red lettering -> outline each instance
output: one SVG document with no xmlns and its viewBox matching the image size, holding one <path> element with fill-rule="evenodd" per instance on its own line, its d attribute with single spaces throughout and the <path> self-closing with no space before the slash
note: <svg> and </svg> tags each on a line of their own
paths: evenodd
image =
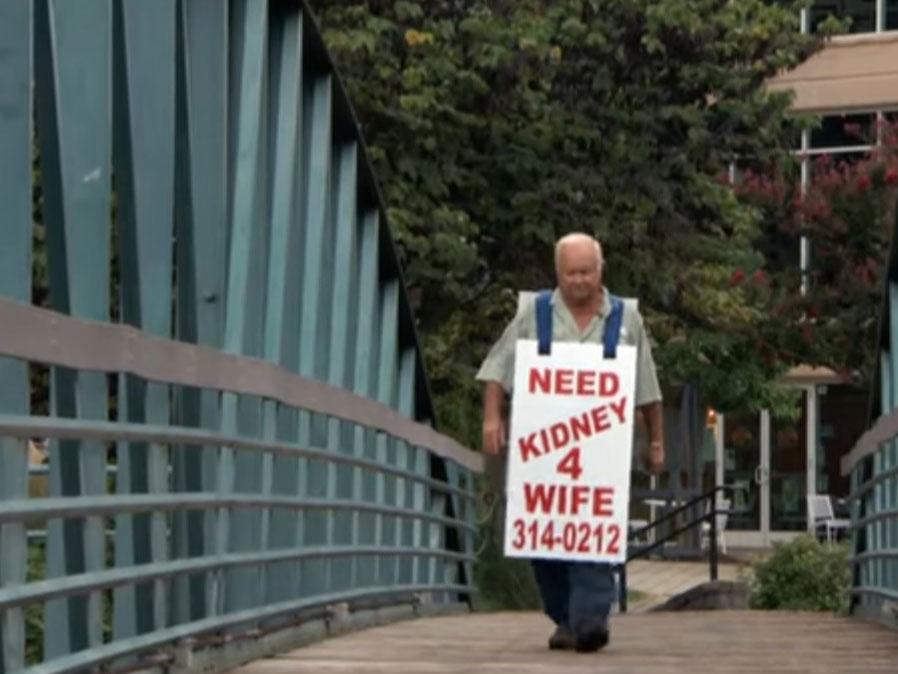
<svg viewBox="0 0 898 674">
<path fill-rule="evenodd" d="M 573 370 L 567 369 L 562 370 L 557 370 L 555 380 L 555 393 L 559 395 L 571 395 L 573 392 L 573 383 L 574 375 Z"/>
<path fill-rule="evenodd" d="M 545 514 L 550 514 L 554 500 L 556 487 L 555 485 L 546 485 L 541 483 L 534 485 L 525 482 L 524 486 L 525 506 L 527 512 L 532 514 L 539 508 Z"/>
<path fill-rule="evenodd" d="M 585 485 L 579 485 L 572 488 L 571 503 L 571 514 L 575 515 L 579 514 L 580 507 L 587 504 L 589 487 Z"/>
<path fill-rule="evenodd" d="M 613 513 L 612 505 L 614 488 L 610 487 L 596 487 L 593 491 L 593 515 L 596 517 L 611 517 Z"/>
<path fill-rule="evenodd" d="M 595 431 L 597 433 L 604 431 L 610 428 L 610 424 L 607 420 L 607 408 L 604 404 L 591 410 L 591 415 Z"/>
<path fill-rule="evenodd" d="M 541 453 L 534 443 L 536 437 L 536 433 L 532 433 L 525 438 L 519 438 L 519 447 L 521 451 L 521 457 L 523 462 L 527 462 L 531 458 L 542 456 Z"/>
<path fill-rule="evenodd" d="M 627 398 L 624 395 L 617 403 L 611 402 L 610 406 L 612 410 L 618 417 L 621 423 L 624 423 L 625 419 L 625 410 Z"/>
<path fill-rule="evenodd" d="M 553 424 L 550 429 L 553 446 L 555 449 L 562 447 L 568 443 L 570 439 L 570 432 L 567 424 L 559 422 L 560 423 Z"/>
<path fill-rule="evenodd" d="M 584 412 L 581 417 L 571 417 L 569 422 L 574 441 L 578 440 L 582 437 L 589 437 L 593 434 L 591 425 L 590 424 L 590 417 L 588 412 Z"/>
<path fill-rule="evenodd" d="M 599 395 L 603 397 L 609 397 L 615 395 L 618 391 L 620 386 L 618 376 L 614 373 L 601 373 L 599 376 Z"/>
<path fill-rule="evenodd" d="M 597 374 L 593 371 L 583 370 L 577 372 L 577 395 L 595 395 L 596 387 L 595 379 Z"/>
<path fill-rule="evenodd" d="M 537 392 L 537 388 L 541 393 L 551 393 L 551 370 L 545 368 L 541 370 L 532 367 L 529 373 L 529 391 L 531 394 Z"/>
<path fill-rule="evenodd" d="M 542 442 L 542 449 L 543 453 L 548 453 L 550 450 L 549 437 L 546 429 L 540 429 L 539 436 Z"/>
</svg>

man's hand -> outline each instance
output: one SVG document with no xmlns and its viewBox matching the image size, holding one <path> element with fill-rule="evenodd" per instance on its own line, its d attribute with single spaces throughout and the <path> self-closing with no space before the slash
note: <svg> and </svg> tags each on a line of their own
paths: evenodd
<svg viewBox="0 0 898 674">
<path fill-rule="evenodd" d="M 490 418 L 484 420 L 483 427 L 483 431 L 482 444 L 484 452 L 495 455 L 501 453 L 506 443 L 506 432 L 504 420 L 500 418 Z"/>
<path fill-rule="evenodd" d="M 657 474 L 661 473 L 664 467 L 665 453 L 663 441 L 655 440 L 650 442 L 645 459 L 648 468 L 650 472 Z"/>
<path fill-rule="evenodd" d="M 500 454 L 506 443 L 505 410 L 505 393 L 500 383 L 493 381 L 486 381 L 484 387 L 484 397 L 482 443 L 483 451 L 488 454 L 495 455 Z"/>
</svg>

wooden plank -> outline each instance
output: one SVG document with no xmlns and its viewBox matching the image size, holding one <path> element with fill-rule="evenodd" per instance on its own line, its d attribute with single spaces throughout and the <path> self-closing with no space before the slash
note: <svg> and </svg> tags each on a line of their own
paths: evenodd
<svg viewBox="0 0 898 674">
<path fill-rule="evenodd" d="M 552 627 L 547 617 L 534 613 L 491 613 L 422 619 L 369 629 L 314 644 L 281 656 L 264 659 L 235 670 L 231 674 L 285 674 L 300 671 L 324 672 L 330 674 L 395 673 L 456 674 L 500 673 L 553 674 L 560 672 L 575 674 L 688 674 L 713 671 L 717 674 L 807 674 L 893 674 L 898 646 L 898 632 L 858 620 L 821 613 L 707 611 L 613 616 L 610 645 L 597 654 L 579 654 L 568 651 L 549 651 L 546 643 Z"/>
</svg>

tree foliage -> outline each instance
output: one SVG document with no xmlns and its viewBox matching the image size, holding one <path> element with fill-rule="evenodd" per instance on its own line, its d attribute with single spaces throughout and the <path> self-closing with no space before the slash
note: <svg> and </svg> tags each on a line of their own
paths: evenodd
<svg viewBox="0 0 898 674">
<path fill-rule="evenodd" d="M 606 283 L 617 293 L 638 297 L 653 337 L 662 383 L 668 387 L 695 380 L 719 407 L 777 405 L 775 380 L 787 364 L 779 352 L 758 353 L 756 333 L 774 329 L 766 313 L 767 296 L 729 282 L 736 270 L 761 269 L 765 263 L 758 242 L 764 231 L 758 210 L 740 200 L 718 177 L 739 157 L 768 167 L 786 160 L 795 123 L 787 117 L 789 96 L 764 91 L 765 79 L 807 57 L 817 44 L 798 30 L 799 1 L 770 3 L 760 0 L 554 0 L 401 2 L 318 0 L 312 3 L 359 115 L 403 258 L 443 427 L 475 445 L 479 434 L 479 391 L 473 380 L 477 365 L 513 311 L 517 290 L 552 286 L 552 241 L 573 229 L 595 233 L 606 247 Z"/>
<path fill-rule="evenodd" d="M 756 208 L 764 225 L 765 258 L 773 272 L 770 284 L 776 289 L 768 298 L 770 315 L 780 328 L 758 338 L 758 350 L 763 353 L 777 352 L 798 362 L 831 367 L 848 380 L 863 383 L 870 381 L 875 365 L 875 335 L 881 299 L 881 278 L 888 246 L 895 219 L 895 204 L 898 197 L 898 123 L 883 120 L 868 130 L 850 126 L 846 130 L 858 143 L 874 146 L 859 159 L 851 160 L 827 154 L 817 155 L 810 164 L 810 177 L 805 186 L 789 171 L 746 172 L 734 187 L 739 200 Z M 809 263 L 803 279 L 794 261 L 802 235 L 809 243 Z M 738 273 L 733 283 L 747 290 L 753 283 L 747 275 Z"/>
</svg>

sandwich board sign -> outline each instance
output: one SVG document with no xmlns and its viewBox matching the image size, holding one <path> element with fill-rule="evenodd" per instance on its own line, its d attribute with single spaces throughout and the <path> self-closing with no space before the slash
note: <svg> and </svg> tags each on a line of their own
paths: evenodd
<svg viewBox="0 0 898 674">
<path fill-rule="evenodd" d="M 514 382 L 508 451 L 507 498 L 504 545 L 506 556 L 600 562 L 623 562 L 626 558 L 635 383 L 636 347 L 619 344 L 614 359 L 605 359 L 601 343 L 553 342 L 550 354 L 540 355 L 536 340 L 518 340 L 516 347 Z"/>
</svg>

